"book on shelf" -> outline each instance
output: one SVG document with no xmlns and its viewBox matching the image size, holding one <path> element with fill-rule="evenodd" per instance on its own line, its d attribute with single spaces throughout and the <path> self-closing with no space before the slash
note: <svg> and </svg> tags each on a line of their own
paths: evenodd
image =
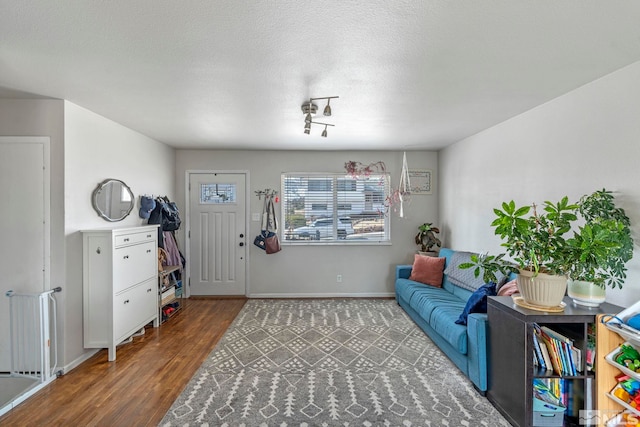
<svg viewBox="0 0 640 427">
<path fill-rule="evenodd" d="M 582 372 L 582 368 L 579 362 L 581 359 L 581 353 L 580 349 L 574 346 L 571 339 L 553 330 L 546 326 L 541 326 L 534 324 L 534 338 L 537 337 L 539 343 L 544 344 L 541 348 L 545 346 L 554 372 L 559 375 L 575 375 L 579 372 Z"/>
<path fill-rule="evenodd" d="M 560 407 L 566 407 L 563 397 L 565 390 L 564 380 L 556 378 L 550 379 L 544 379 L 536 378 L 533 382 L 533 391 L 534 397 L 552 405 Z"/>
<path fill-rule="evenodd" d="M 549 371 L 553 371 L 553 367 L 548 350 L 546 345 L 542 342 L 540 347 L 541 351 L 542 354 L 545 361 L 546 369 Z"/>
<path fill-rule="evenodd" d="M 542 340 L 540 336 L 538 331 L 534 328 L 533 340 L 534 350 L 535 355 L 538 361 L 538 366 L 548 371 L 553 371 L 553 367 L 545 344 Z"/>
<path fill-rule="evenodd" d="M 541 350 L 540 344 L 537 337 L 535 333 L 534 333 L 533 337 L 534 359 L 534 365 L 540 367 L 544 369 L 546 369 L 546 363 L 544 358 L 543 357 Z"/>
<path fill-rule="evenodd" d="M 579 348 L 574 346 L 573 340 L 563 335 L 557 331 L 553 330 L 546 326 L 542 326 L 541 329 L 550 336 L 560 342 L 564 351 L 563 355 L 567 365 L 567 371 L 572 375 L 576 375 L 577 372 L 582 372 L 583 370 L 581 361 L 582 357 L 582 352 Z"/>
</svg>

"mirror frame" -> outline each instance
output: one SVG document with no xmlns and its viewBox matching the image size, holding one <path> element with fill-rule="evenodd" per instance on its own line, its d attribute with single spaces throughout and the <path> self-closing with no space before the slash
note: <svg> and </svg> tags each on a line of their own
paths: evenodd
<svg viewBox="0 0 640 427">
<path fill-rule="evenodd" d="M 106 179 L 99 184 L 93 192 L 91 199 L 93 208 L 98 214 L 101 217 L 107 221 L 112 222 L 116 222 L 121 221 L 128 216 L 133 209 L 135 201 L 133 193 L 131 189 L 127 184 L 120 180 L 116 179 Z M 106 213 L 102 211 L 98 205 L 98 197 L 102 190 L 108 185 L 113 183 L 118 183 L 122 185 L 129 193 L 131 198 L 131 202 L 128 209 L 125 214 L 118 218 L 109 217 Z"/>
</svg>

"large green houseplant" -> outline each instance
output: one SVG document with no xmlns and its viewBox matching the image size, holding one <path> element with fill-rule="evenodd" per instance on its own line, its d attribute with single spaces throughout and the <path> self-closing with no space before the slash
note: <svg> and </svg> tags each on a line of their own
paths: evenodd
<svg viewBox="0 0 640 427">
<path fill-rule="evenodd" d="M 571 230 L 572 223 L 577 220 L 576 213 L 577 206 L 569 203 L 568 197 L 564 197 L 558 202 L 545 201 L 541 208 L 535 204 L 518 207 L 513 200 L 502 204 L 502 209 L 494 209 L 495 218 L 491 225 L 503 241 L 502 246 L 506 248 L 506 253 L 495 256 L 487 255 L 472 258 L 472 262 L 460 264 L 459 268 L 475 268 L 474 272 L 477 277 L 482 270 L 484 278 L 497 277 L 498 271 L 505 273 L 509 270 L 517 271 L 518 286 L 523 298 L 528 304 L 545 307 L 554 307 L 559 305 L 565 293 L 567 284 L 567 273 L 571 264 L 570 253 L 565 235 Z M 508 262 L 503 259 L 507 254 L 514 262 Z"/>
<path fill-rule="evenodd" d="M 559 306 L 565 293 L 567 284 L 566 275 L 571 265 L 570 254 L 565 236 L 571 230 L 572 224 L 577 218 L 575 213 L 576 205 L 570 203 L 566 195 L 558 202 L 545 201 L 541 209 L 536 205 L 517 207 L 513 201 L 502 204 L 502 210 L 494 209 L 496 217 L 492 224 L 495 228 L 495 233 L 500 236 L 507 253 L 518 266 L 518 287 L 524 300 L 531 305 L 550 307 Z"/>
<path fill-rule="evenodd" d="M 566 196 L 558 202 L 545 201 L 541 209 L 536 205 L 517 207 L 513 201 L 502 203 L 502 209 L 494 209 L 495 218 L 491 225 L 503 241 L 506 253 L 495 256 L 489 255 L 475 256 L 470 263 L 461 264 L 459 268 L 475 268 L 476 277 L 482 272 L 485 279 L 495 278 L 498 272 L 518 271 L 518 286 L 525 301 L 531 304 L 552 307 L 560 304 L 565 292 L 568 278 L 574 281 L 589 281 L 604 289 L 605 285 L 621 287 L 626 275 L 626 262 L 633 256 L 633 244 L 629 227 L 629 220 L 622 209 L 615 206 L 612 193 L 604 189 L 582 197 L 577 203 L 571 204 Z M 503 260 L 507 254 L 514 263 Z"/>
<path fill-rule="evenodd" d="M 626 278 L 626 264 L 633 256 L 633 240 L 630 228 L 630 220 L 623 209 L 617 206 L 612 192 L 602 189 L 588 195 L 584 195 L 577 203 L 579 215 L 584 221 L 583 225 L 579 226 L 567 243 L 573 261 L 568 272 L 569 279 L 568 286 L 568 293 L 575 303 L 588 306 L 596 306 L 605 301 L 606 287 L 621 288 Z"/>
</svg>

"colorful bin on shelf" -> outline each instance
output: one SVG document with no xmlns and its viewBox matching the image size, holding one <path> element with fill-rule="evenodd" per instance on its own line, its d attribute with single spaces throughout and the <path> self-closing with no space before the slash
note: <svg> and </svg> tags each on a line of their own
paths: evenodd
<svg viewBox="0 0 640 427">
<path fill-rule="evenodd" d="M 537 398 L 534 398 L 533 407 L 533 426 L 554 427 L 556 426 L 561 427 L 564 425 L 564 416 L 566 409 L 564 407 L 551 404 Z"/>
</svg>

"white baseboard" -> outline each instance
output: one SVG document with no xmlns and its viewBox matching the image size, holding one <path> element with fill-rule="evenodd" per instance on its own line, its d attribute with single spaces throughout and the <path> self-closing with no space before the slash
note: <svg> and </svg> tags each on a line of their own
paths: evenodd
<svg viewBox="0 0 640 427">
<path fill-rule="evenodd" d="M 61 368 L 60 373 L 63 375 L 70 371 L 74 368 L 78 366 L 96 354 L 101 350 L 99 349 L 93 349 L 88 351 L 87 351 L 73 361 L 66 365 Z"/>
<path fill-rule="evenodd" d="M 298 299 L 305 298 L 384 298 L 395 297 L 395 293 L 391 292 L 381 292 L 379 293 L 300 293 L 302 294 L 294 293 L 250 293 L 247 297 L 256 299 L 260 298 L 267 299 L 290 298 L 294 298 Z"/>
</svg>

